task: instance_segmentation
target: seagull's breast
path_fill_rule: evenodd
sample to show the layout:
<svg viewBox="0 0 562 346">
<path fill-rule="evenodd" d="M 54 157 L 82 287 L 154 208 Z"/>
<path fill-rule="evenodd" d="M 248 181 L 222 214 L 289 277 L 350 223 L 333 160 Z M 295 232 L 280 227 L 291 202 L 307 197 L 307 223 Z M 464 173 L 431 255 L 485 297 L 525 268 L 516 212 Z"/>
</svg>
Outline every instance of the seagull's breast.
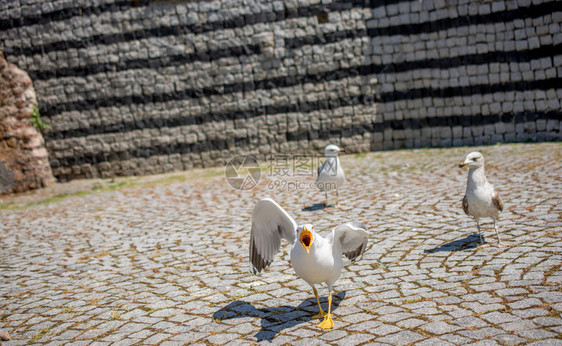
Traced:
<svg viewBox="0 0 562 346">
<path fill-rule="evenodd" d="M 340 188 L 344 184 L 345 180 L 345 175 L 343 170 L 337 157 L 328 157 L 325 162 L 321 167 L 316 181 L 317 187 L 321 190 L 334 190 Z"/>
<path fill-rule="evenodd" d="M 310 284 L 319 284 L 325 282 L 334 282 L 339 278 L 343 266 L 343 262 L 340 256 L 334 256 L 332 249 L 332 245 L 315 234 L 316 238 L 310 249 L 309 254 L 298 240 L 291 251 L 291 264 L 297 275 Z"/>
<path fill-rule="evenodd" d="M 494 191 L 492 186 L 488 184 L 483 184 L 480 186 L 476 186 L 471 189 L 467 189 L 466 193 L 468 202 L 468 211 L 469 215 L 476 217 L 491 217 L 497 215 L 498 212 L 492 201 L 492 197 Z"/>
</svg>

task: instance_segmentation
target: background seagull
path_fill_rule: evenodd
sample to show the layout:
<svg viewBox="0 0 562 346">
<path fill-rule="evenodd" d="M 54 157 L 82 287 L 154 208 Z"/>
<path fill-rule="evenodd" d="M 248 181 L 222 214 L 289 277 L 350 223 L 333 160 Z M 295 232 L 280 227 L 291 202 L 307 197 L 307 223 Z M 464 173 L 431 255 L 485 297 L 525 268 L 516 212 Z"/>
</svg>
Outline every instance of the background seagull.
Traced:
<svg viewBox="0 0 562 346">
<path fill-rule="evenodd" d="M 325 238 L 313 231 L 313 226 L 309 224 L 299 226 L 296 222 L 284 209 L 271 199 L 267 198 L 259 201 L 253 209 L 250 243 L 250 261 L 252 273 L 256 274 L 268 266 L 273 260 L 280 247 L 281 239 L 287 240 L 292 246 L 290 257 L 292 266 L 296 273 L 312 287 L 319 307 L 319 313 L 312 318 L 325 318 L 318 326 L 323 329 L 333 328 L 333 323 L 331 311 L 333 285 L 340 277 L 343 266 L 342 254 L 353 262 L 364 253 L 367 244 L 368 236 L 364 225 L 358 222 L 350 222 L 337 226 Z M 328 305 L 328 313 L 324 312 L 321 307 L 317 290 L 314 284 L 326 283 L 329 290 Z"/>
<path fill-rule="evenodd" d="M 479 152 L 471 152 L 466 157 L 465 161 L 460 163 L 459 167 L 469 166 L 468 178 L 467 183 L 466 192 L 462 202 L 463 209 L 466 214 L 475 218 L 482 245 L 484 242 L 482 238 L 479 222 L 479 218 L 484 217 L 490 217 L 493 221 L 498 240 L 498 246 L 501 247 L 505 246 L 501 243 L 496 220 L 499 212 L 503 210 L 503 202 L 491 183 L 487 180 L 484 169 L 484 156 Z"/>
<path fill-rule="evenodd" d="M 338 157 L 338 153 L 342 151 L 337 145 L 328 145 L 325 149 L 326 160 L 318 169 L 318 176 L 316 180 L 316 185 L 321 191 L 325 191 L 325 197 L 326 199 L 325 206 L 328 206 L 328 191 L 332 190 L 336 190 L 336 207 L 339 207 L 339 198 L 338 189 L 345 183 L 345 176 Z"/>
</svg>

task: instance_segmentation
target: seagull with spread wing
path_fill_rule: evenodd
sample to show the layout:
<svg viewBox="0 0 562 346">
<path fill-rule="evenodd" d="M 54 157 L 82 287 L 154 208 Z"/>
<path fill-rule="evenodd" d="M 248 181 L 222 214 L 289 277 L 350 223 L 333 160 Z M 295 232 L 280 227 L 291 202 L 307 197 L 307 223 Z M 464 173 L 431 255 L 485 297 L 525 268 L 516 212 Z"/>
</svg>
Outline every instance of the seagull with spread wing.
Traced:
<svg viewBox="0 0 562 346">
<path fill-rule="evenodd" d="M 504 246 L 501 242 L 497 225 L 496 220 L 500 211 L 503 211 L 503 203 L 499 195 L 495 190 L 492 184 L 488 182 L 484 169 L 484 156 L 479 152 L 471 152 L 466 156 L 465 161 L 460 163 L 459 167 L 469 166 L 469 168 L 466 192 L 462 202 L 463 209 L 466 214 L 475 218 L 481 243 L 484 244 L 481 233 L 479 222 L 479 218 L 484 217 L 490 217 L 493 221 L 498 240 L 498 247 Z"/>
<path fill-rule="evenodd" d="M 358 259 L 365 251 L 367 245 L 368 235 L 364 225 L 358 222 L 350 222 L 342 224 L 334 228 L 331 233 L 324 237 L 315 232 L 310 224 L 300 225 L 278 204 L 270 198 L 266 198 L 259 201 L 253 210 L 250 240 L 250 262 L 252 273 L 257 274 L 270 265 L 280 248 L 282 238 L 292 244 L 290 256 L 292 266 L 296 273 L 312 287 L 319 307 L 319 313 L 312 318 L 325 318 L 318 326 L 323 329 L 328 329 L 334 327 L 331 310 L 333 285 L 339 279 L 344 264 L 342 258 L 343 254 L 352 261 Z M 317 290 L 314 286 L 325 282 L 329 289 L 328 306 L 328 313 L 324 312 L 321 307 Z"/>
</svg>

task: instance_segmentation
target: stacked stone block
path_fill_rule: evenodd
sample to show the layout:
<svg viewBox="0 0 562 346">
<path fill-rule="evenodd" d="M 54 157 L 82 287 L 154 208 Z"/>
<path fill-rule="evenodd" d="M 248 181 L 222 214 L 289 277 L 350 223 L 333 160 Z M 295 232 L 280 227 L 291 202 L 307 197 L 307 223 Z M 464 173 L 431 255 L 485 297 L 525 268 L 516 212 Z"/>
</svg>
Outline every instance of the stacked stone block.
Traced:
<svg viewBox="0 0 562 346">
<path fill-rule="evenodd" d="M 246 153 L 264 159 L 271 153 L 319 153 L 327 143 L 337 143 L 351 152 L 412 147 L 473 145 L 508 142 L 560 140 L 562 89 L 562 13 L 558 1 L 391 1 L 369 0 L 339 1 L 168 1 L 39 2 L 10 0 L 0 5 L 0 47 L 9 59 L 28 71 L 35 83 L 41 110 L 53 128 L 45 137 L 55 175 L 61 179 L 102 176 L 144 174 L 222 164 L 235 154 Z"/>
</svg>

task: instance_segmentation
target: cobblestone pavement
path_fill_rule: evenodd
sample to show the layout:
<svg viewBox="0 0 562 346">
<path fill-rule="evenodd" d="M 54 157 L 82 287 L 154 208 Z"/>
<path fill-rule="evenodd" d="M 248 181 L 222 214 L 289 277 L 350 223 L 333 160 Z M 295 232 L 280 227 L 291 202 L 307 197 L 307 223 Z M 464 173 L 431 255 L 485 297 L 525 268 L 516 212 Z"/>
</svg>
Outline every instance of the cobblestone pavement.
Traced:
<svg viewBox="0 0 562 346">
<path fill-rule="evenodd" d="M 236 191 L 227 184 L 221 168 L 177 173 L 152 180 L 132 178 L 92 183 L 90 190 L 24 203 L 15 198 L 4 198 L 0 214 L 0 331 L 12 337 L 2 345 L 35 344 L 152 344 L 171 345 L 189 343 L 216 344 L 391 344 L 440 345 L 473 343 L 489 345 L 530 343 L 540 345 L 562 345 L 562 164 L 561 143 L 497 145 L 477 148 L 403 150 L 343 156 L 342 164 L 347 172 L 347 182 L 340 194 L 342 208 L 321 208 L 323 194 L 307 185 L 315 180 L 304 169 L 289 176 L 263 177 L 254 190 Z M 248 248 L 251 211 L 256 201 L 269 195 L 282 204 L 297 220 L 314 223 L 317 230 L 327 230 L 349 219 L 365 222 L 370 233 L 369 248 L 362 259 L 348 266 L 335 286 L 334 330 L 320 330 L 311 316 L 318 310 L 310 287 L 295 275 L 288 262 L 288 244 L 266 272 L 256 276 L 249 275 Z M 490 247 L 478 247 L 475 222 L 463 213 L 461 206 L 468 172 L 457 165 L 472 149 L 481 149 L 487 160 L 487 174 L 506 204 L 498 225 L 507 247 L 497 248 L 491 219 L 484 219 L 483 230 Z M 263 170 L 264 176 L 276 172 L 277 164 Z M 321 286 L 322 304 L 326 306 L 327 288 Z"/>
</svg>

